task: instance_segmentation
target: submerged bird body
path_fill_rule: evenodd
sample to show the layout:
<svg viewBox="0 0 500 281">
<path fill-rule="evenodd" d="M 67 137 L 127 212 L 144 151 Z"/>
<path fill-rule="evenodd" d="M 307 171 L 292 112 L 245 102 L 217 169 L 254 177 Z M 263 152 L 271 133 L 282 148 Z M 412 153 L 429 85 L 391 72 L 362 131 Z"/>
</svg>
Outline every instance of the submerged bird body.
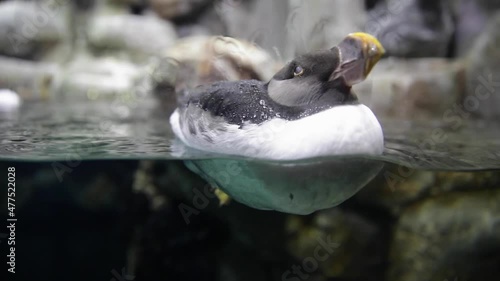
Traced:
<svg viewBox="0 0 500 281">
<path fill-rule="evenodd" d="M 362 81 L 373 66 L 365 61 L 358 63 L 365 46 L 355 46 L 360 43 L 354 39 L 347 40 L 344 47 L 340 45 L 331 49 L 301 56 L 291 62 L 276 74 L 268 84 L 254 80 L 227 82 L 218 82 L 208 86 L 203 86 L 191 91 L 169 120 L 175 133 L 186 145 L 202 150 L 219 153 L 275 160 L 290 160 L 335 155 L 370 154 L 381 154 L 383 147 L 383 136 L 381 127 L 370 109 L 359 103 L 356 97 L 351 91 L 352 84 Z"/>
</svg>

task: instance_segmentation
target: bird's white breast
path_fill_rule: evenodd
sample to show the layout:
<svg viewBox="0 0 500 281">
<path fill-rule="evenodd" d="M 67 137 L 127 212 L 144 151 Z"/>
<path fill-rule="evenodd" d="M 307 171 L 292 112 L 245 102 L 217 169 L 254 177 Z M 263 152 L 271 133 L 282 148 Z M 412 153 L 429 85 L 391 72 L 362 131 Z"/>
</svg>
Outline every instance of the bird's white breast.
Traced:
<svg viewBox="0 0 500 281">
<path fill-rule="evenodd" d="M 380 124 L 370 109 L 362 104 L 356 105 L 342 105 L 296 120 L 290 121 L 279 118 L 275 118 L 260 124 L 245 123 L 241 128 L 237 125 L 229 124 L 221 117 L 214 117 L 210 113 L 192 105 L 184 109 L 177 109 L 172 115 L 170 120 L 174 133 L 187 145 L 204 151 L 266 159 L 283 160 L 290 160 L 337 155 L 355 155 L 359 154 L 378 155 L 383 152 L 383 134 Z"/>
</svg>

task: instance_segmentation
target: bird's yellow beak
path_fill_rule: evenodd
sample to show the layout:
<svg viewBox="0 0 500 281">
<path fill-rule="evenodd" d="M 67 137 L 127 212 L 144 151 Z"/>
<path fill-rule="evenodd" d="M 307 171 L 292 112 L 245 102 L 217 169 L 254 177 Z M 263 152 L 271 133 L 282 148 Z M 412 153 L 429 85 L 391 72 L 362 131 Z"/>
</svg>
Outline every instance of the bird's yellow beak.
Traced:
<svg viewBox="0 0 500 281">
<path fill-rule="evenodd" d="M 381 43 L 373 36 L 369 34 L 361 32 L 352 33 L 347 36 L 356 39 L 354 40 L 359 40 L 361 43 L 364 56 L 365 64 L 365 69 L 364 76 L 367 77 L 373 68 L 385 53 L 385 50 Z"/>
<path fill-rule="evenodd" d="M 385 50 L 380 42 L 373 36 L 369 34 L 360 32 L 350 34 L 336 47 L 339 52 L 339 65 L 333 76 L 331 78 L 336 79 L 339 77 L 343 77 L 345 83 L 349 86 L 359 83 L 365 80 L 373 68 L 385 53 Z"/>
</svg>

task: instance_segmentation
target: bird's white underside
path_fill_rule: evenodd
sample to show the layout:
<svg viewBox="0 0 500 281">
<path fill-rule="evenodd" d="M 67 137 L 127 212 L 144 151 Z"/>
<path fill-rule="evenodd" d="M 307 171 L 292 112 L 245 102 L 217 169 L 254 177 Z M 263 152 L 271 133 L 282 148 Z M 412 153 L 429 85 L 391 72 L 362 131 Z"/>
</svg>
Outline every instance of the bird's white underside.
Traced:
<svg viewBox="0 0 500 281">
<path fill-rule="evenodd" d="M 238 125 L 229 124 L 221 117 L 214 117 L 208 112 L 193 105 L 181 110 L 177 109 L 170 117 L 170 122 L 174 132 L 186 145 L 198 149 L 218 153 L 276 160 L 290 160 L 339 155 L 380 155 L 383 150 L 383 134 L 380 124 L 370 109 L 362 104 L 337 106 L 313 115 L 292 121 L 279 118 L 275 118 L 258 125 L 245 122 L 241 129 Z M 191 133 L 189 129 L 189 123 L 194 128 L 195 134 Z"/>
</svg>

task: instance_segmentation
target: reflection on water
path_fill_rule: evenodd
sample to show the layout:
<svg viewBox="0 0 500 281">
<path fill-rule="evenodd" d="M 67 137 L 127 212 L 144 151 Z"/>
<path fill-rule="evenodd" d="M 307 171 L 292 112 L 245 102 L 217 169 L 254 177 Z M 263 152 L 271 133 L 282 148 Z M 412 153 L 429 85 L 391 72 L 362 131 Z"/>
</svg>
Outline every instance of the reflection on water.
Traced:
<svg viewBox="0 0 500 281">
<path fill-rule="evenodd" d="M 175 140 L 168 123 L 168 113 L 159 113 L 154 110 L 154 101 L 142 104 L 128 111 L 116 110 L 116 106 L 103 103 L 80 103 L 76 104 L 34 103 L 25 105 L 15 114 L 0 116 L 0 158 L 6 160 L 38 161 L 43 160 L 64 160 L 70 158 L 82 160 L 89 159 L 197 159 L 220 158 L 224 156 L 202 152 L 185 147 Z M 475 170 L 500 168 L 500 132 L 498 124 L 484 124 L 476 122 L 465 123 L 458 129 L 442 127 L 439 119 L 434 122 L 413 123 L 399 120 L 380 120 L 384 129 L 386 150 L 382 156 L 370 159 L 394 163 L 414 168 L 444 170 Z"/>
</svg>

